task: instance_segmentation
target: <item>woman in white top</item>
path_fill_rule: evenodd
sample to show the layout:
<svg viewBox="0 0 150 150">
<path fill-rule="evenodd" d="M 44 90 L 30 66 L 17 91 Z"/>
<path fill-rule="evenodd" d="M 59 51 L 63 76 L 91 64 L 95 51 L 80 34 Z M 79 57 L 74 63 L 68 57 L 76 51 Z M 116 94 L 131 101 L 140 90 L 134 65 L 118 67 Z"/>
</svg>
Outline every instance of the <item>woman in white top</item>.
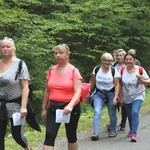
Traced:
<svg viewBox="0 0 150 150">
<path fill-rule="evenodd" d="M 110 132 L 108 135 L 108 137 L 116 137 L 117 133 L 116 132 L 116 126 L 117 122 L 116 109 L 117 102 L 119 91 L 119 73 L 116 68 L 112 67 L 111 65 L 113 61 L 113 58 L 111 54 L 109 53 L 104 53 L 101 57 L 101 62 L 102 64 L 100 68 L 97 72 L 97 73 L 95 72 L 96 68 L 96 66 L 93 70 L 92 75 L 90 80 L 91 88 L 91 90 L 96 83 L 96 87 L 94 97 L 94 109 L 93 128 L 93 134 L 91 137 L 92 140 L 98 140 L 99 138 L 100 118 L 101 120 L 102 111 L 105 105 L 108 107 L 108 111 L 110 119 L 111 124 L 110 125 Z"/>
<path fill-rule="evenodd" d="M 144 84 L 149 84 L 150 82 L 150 80 L 146 72 L 142 67 L 142 72 L 140 76 L 140 67 L 134 64 L 135 58 L 135 56 L 129 53 L 124 56 L 126 67 L 125 65 L 124 69 L 120 69 L 121 84 L 122 86 L 121 91 L 123 91 L 119 93 L 121 93 L 120 100 L 121 105 L 125 104 L 125 107 L 126 109 L 129 122 L 130 130 L 128 134 L 128 137 L 131 137 L 131 142 L 135 142 L 137 141 L 136 136 L 139 123 L 139 112 L 145 97 L 145 88 Z"/>
</svg>

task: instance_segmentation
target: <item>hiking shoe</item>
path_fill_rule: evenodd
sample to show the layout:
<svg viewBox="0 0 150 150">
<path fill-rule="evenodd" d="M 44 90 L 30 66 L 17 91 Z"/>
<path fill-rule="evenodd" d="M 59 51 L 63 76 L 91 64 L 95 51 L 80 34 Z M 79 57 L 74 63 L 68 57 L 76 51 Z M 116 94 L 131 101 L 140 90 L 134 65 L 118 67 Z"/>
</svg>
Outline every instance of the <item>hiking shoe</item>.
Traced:
<svg viewBox="0 0 150 150">
<path fill-rule="evenodd" d="M 129 132 L 127 135 L 127 137 L 132 137 L 133 133 Z"/>
<path fill-rule="evenodd" d="M 95 134 L 94 134 L 91 136 L 91 140 L 96 141 L 99 139 L 99 136 Z"/>
<path fill-rule="evenodd" d="M 112 138 L 110 137 L 116 137 L 117 135 L 117 133 L 113 131 L 111 131 L 108 135 L 108 137 Z"/>
<path fill-rule="evenodd" d="M 132 134 L 131 141 L 132 142 L 137 142 L 136 135 L 137 134 Z"/>
<path fill-rule="evenodd" d="M 120 126 L 120 131 L 125 131 L 125 126 L 126 125 L 122 124 Z"/>
<path fill-rule="evenodd" d="M 120 131 L 125 131 L 125 127 L 120 127 Z"/>
</svg>

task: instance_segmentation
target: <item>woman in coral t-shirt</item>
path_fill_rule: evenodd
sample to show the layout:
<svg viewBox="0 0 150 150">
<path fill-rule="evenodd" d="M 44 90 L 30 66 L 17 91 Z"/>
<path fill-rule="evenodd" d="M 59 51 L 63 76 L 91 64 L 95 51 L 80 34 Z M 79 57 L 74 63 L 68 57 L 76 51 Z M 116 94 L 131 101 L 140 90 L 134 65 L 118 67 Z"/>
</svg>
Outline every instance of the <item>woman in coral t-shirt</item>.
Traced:
<svg viewBox="0 0 150 150">
<path fill-rule="evenodd" d="M 46 119 L 46 134 L 44 143 L 43 150 L 54 150 L 54 144 L 61 122 L 60 123 L 56 123 L 55 118 L 56 120 L 56 110 L 58 109 L 62 109 L 63 111 L 63 115 L 66 115 L 71 114 L 70 120 L 69 123 L 65 123 L 66 133 L 68 141 L 68 149 L 70 150 L 71 149 L 76 150 L 78 149 L 77 136 L 77 127 L 80 115 L 80 106 L 79 99 L 81 95 L 81 82 L 82 78 L 78 70 L 72 65 L 68 62 L 69 60 L 70 52 L 69 47 L 65 44 L 61 44 L 63 45 L 58 45 L 54 47 L 53 52 L 54 50 L 55 61 L 56 59 L 57 64 L 49 69 L 49 71 L 46 76 L 47 81 L 47 85 L 45 91 L 42 107 L 42 117 Z M 47 105 L 49 106 L 47 110 Z"/>
</svg>

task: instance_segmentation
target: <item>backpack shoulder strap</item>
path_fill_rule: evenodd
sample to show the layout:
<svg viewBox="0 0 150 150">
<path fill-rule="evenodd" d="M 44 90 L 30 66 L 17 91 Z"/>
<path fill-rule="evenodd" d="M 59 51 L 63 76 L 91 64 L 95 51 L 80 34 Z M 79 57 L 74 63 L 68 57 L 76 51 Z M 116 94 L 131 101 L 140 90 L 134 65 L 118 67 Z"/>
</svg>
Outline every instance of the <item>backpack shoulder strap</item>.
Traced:
<svg viewBox="0 0 150 150">
<path fill-rule="evenodd" d="M 143 69 L 140 65 L 139 67 L 139 74 L 142 75 L 143 73 Z M 122 75 L 125 68 L 125 66 L 124 66 L 122 67 L 121 67 L 120 71 L 121 75 Z"/>
<path fill-rule="evenodd" d="M 74 73 L 76 68 L 74 67 L 72 71 Z"/>
<path fill-rule="evenodd" d="M 98 65 L 97 67 L 96 65 L 95 72 L 95 77 L 97 73 L 101 66 L 102 65 Z"/>
<path fill-rule="evenodd" d="M 18 76 L 21 72 L 22 66 L 23 62 L 24 61 L 20 59 L 18 66 L 18 69 L 15 76 L 15 79 L 16 81 Z"/>
<path fill-rule="evenodd" d="M 139 74 L 142 75 L 143 73 L 143 69 L 140 65 L 139 67 Z"/>
<path fill-rule="evenodd" d="M 97 73 L 101 66 L 102 65 L 98 65 L 97 67 L 96 65 L 95 72 L 95 77 Z M 111 72 L 113 77 L 114 77 L 115 71 L 115 69 L 112 65 L 111 68 Z"/>
<path fill-rule="evenodd" d="M 114 62 L 112 66 L 114 67 L 118 64 L 118 60 L 117 62 Z"/>
<path fill-rule="evenodd" d="M 49 76 L 50 78 L 52 67 L 53 66 L 50 66 L 49 69 Z"/>
<path fill-rule="evenodd" d="M 124 66 L 120 68 L 121 79 L 122 79 L 122 75 L 125 68 L 125 66 Z"/>
<path fill-rule="evenodd" d="M 125 66 L 124 66 L 120 68 L 120 71 L 121 75 L 122 75 L 125 68 Z"/>
<path fill-rule="evenodd" d="M 72 71 L 72 81 L 73 79 L 75 70 L 76 70 L 75 66 Z"/>
<path fill-rule="evenodd" d="M 113 78 L 115 74 L 115 69 L 112 65 L 111 67 L 111 71 Z"/>
</svg>

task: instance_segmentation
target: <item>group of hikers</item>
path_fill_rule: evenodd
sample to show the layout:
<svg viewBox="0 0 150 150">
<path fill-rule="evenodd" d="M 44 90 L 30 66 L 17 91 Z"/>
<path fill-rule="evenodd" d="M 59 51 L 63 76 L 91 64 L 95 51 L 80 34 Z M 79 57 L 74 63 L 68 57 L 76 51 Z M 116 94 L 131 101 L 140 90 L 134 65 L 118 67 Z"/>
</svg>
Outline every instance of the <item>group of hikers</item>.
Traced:
<svg viewBox="0 0 150 150">
<path fill-rule="evenodd" d="M 117 137 L 117 132 L 116 128 L 117 122 L 117 106 L 120 105 L 121 109 L 121 116 L 120 131 L 124 131 L 126 126 L 126 121 L 128 117 L 130 131 L 127 136 L 131 138 L 131 142 L 137 142 L 137 133 L 139 122 L 139 112 L 145 97 L 145 85 L 150 84 L 150 80 L 144 68 L 140 66 L 140 62 L 136 59 L 135 50 L 131 49 L 127 53 L 121 48 L 110 53 L 105 52 L 101 57 L 100 66 L 94 67 L 91 78 L 89 80 L 91 91 L 94 89 L 93 93 L 93 108 L 94 112 L 93 123 L 93 133 L 90 139 L 95 141 L 99 139 L 100 129 L 100 122 L 103 108 L 106 104 L 110 120 L 108 126 L 108 137 Z M 54 56 L 57 64 L 49 68 L 46 77 L 47 81 L 42 104 L 42 112 L 41 114 L 42 118 L 46 120 L 45 140 L 41 150 L 54 150 L 55 141 L 60 126 L 63 121 L 55 121 L 61 116 L 57 114 L 59 109 L 62 110 L 62 116 L 69 116 L 69 122 L 65 122 L 66 135 L 68 142 L 68 150 L 78 150 L 77 131 L 78 123 L 81 112 L 80 105 L 81 89 L 82 77 L 78 69 L 69 62 L 70 50 L 66 44 L 60 44 L 53 47 Z M 12 135 L 15 141 L 25 150 L 32 150 L 24 134 L 24 124 L 16 125 L 14 123 L 13 113 L 19 112 L 22 119 L 27 116 L 28 111 L 27 107 L 28 103 L 29 87 L 29 83 L 30 79 L 28 69 L 25 62 L 23 61 L 21 70 L 18 76 L 16 77 L 20 60 L 15 53 L 16 50 L 14 42 L 11 38 L 6 37 L 0 41 L 0 50 L 2 58 L 0 61 L 0 150 L 5 150 L 5 142 L 6 128 L 10 120 Z"/>
<path fill-rule="evenodd" d="M 139 122 L 139 112 L 145 97 L 145 88 L 144 84 L 149 84 L 150 80 L 146 72 L 139 62 L 136 58 L 136 52 L 134 49 L 130 49 L 127 53 L 124 49 L 113 50 L 112 54 L 108 53 L 104 53 L 101 57 L 101 66 L 97 73 L 95 73 L 96 67 L 93 69 L 92 76 L 90 80 L 91 88 L 96 85 L 93 96 L 94 100 L 94 107 L 93 130 L 93 134 L 91 137 L 92 140 L 99 140 L 100 119 L 101 120 L 102 111 L 105 105 L 107 106 L 110 119 L 108 126 L 108 137 L 117 137 L 117 132 L 116 128 L 117 124 L 117 105 L 120 105 L 121 109 L 121 116 L 120 131 L 125 131 L 127 117 L 128 118 L 130 131 L 127 136 L 131 138 L 131 142 L 136 142 L 137 140 L 136 135 L 137 137 L 137 133 Z"/>
</svg>

